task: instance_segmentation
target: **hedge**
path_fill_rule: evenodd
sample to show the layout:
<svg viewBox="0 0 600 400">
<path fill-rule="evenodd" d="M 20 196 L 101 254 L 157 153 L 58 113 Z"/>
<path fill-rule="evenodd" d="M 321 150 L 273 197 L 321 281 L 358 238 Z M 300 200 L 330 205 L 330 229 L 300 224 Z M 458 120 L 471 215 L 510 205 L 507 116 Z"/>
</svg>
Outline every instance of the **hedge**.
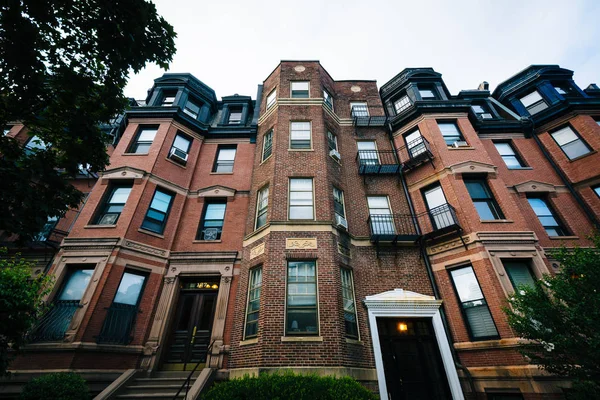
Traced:
<svg viewBox="0 0 600 400">
<path fill-rule="evenodd" d="M 284 373 L 261 374 L 257 377 L 245 376 L 239 379 L 234 379 L 215 384 L 201 399 L 206 400 L 317 400 L 375 400 L 376 396 L 369 391 L 355 380 L 348 377 L 337 378 L 331 377 L 322 377 L 315 375 L 300 375 L 288 372 Z"/>
<path fill-rule="evenodd" d="M 50 373 L 31 380 L 25 385 L 20 397 L 21 400 L 40 400 L 44 399 L 61 400 L 90 400 L 87 383 L 80 375 L 73 373 L 63 373 Z"/>
</svg>

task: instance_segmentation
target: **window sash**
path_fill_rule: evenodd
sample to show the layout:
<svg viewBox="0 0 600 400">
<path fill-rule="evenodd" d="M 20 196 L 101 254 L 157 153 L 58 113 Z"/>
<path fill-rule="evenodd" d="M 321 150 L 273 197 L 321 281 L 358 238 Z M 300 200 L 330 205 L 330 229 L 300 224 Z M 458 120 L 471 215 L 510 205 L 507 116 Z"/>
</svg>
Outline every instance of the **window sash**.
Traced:
<svg viewBox="0 0 600 400">
<path fill-rule="evenodd" d="M 357 144 L 360 165 L 378 165 L 380 164 L 377 150 L 376 141 L 358 141 Z"/>
<path fill-rule="evenodd" d="M 156 128 L 140 128 L 138 132 L 135 140 L 129 152 L 137 154 L 147 154 L 150 148 L 157 133 L 158 129 Z"/>
<path fill-rule="evenodd" d="M 333 187 L 334 209 L 335 212 L 343 218 L 345 218 L 344 203 L 344 198 L 343 191 L 335 187 Z"/>
<path fill-rule="evenodd" d="M 290 148 L 295 149 L 311 149 L 311 126 L 310 122 L 291 122 L 290 141 Z"/>
<path fill-rule="evenodd" d="M 337 143 L 337 136 L 332 133 L 329 131 L 327 131 L 327 135 L 329 150 L 338 150 Z"/>
<path fill-rule="evenodd" d="M 276 91 L 275 89 L 267 96 L 266 103 L 266 108 L 268 109 L 272 107 L 275 104 L 276 100 Z"/>
<path fill-rule="evenodd" d="M 242 109 L 238 108 L 233 108 L 229 110 L 229 114 L 228 123 L 231 124 L 239 124 L 241 123 L 242 115 Z"/>
<path fill-rule="evenodd" d="M 264 135 L 263 140 L 263 146 L 262 161 L 266 160 L 267 158 L 271 156 L 272 152 L 272 150 L 273 130 L 270 130 Z"/>
<path fill-rule="evenodd" d="M 200 228 L 197 236 L 197 240 L 221 240 L 222 234 L 225 216 L 227 203 L 226 201 L 213 201 L 206 204 L 201 221 Z M 206 233 L 206 229 L 217 230 L 216 236 L 207 239 Z"/>
<path fill-rule="evenodd" d="M 535 283 L 535 278 L 528 263 L 521 261 L 515 261 L 503 260 L 503 265 L 505 270 L 514 289 L 516 290 L 518 286 L 523 285 L 534 287 Z"/>
<path fill-rule="evenodd" d="M 437 99 L 437 96 L 434 89 L 432 88 L 419 88 L 418 90 L 420 95 L 423 100 Z"/>
<path fill-rule="evenodd" d="M 244 337 L 247 338 L 256 337 L 258 334 L 258 321 L 260 309 L 260 297 L 262 285 L 262 267 L 258 267 L 250 270 L 249 276 L 248 293 L 248 297 L 246 313 L 246 322 L 244 332 Z"/>
<path fill-rule="evenodd" d="M 484 180 L 476 179 L 465 179 L 464 181 L 470 196 L 481 219 L 484 220 L 492 220 L 501 219 L 504 217 L 489 188 Z"/>
<path fill-rule="evenodd" d="M 125 305 L 137 306 L 142 293 L 145 281 L 147 276 L 140 274 L 126 271 L 123 275 L 112 303 L 126 304 Z"/>
<path fill-rule="evenodd" d="M 333 99 L 331 95 L 328 91 L 324 89 L 323 92 L 324 102 L 327 106 L 333 110 Z"/>
<path fill-rule="evenodd" d="M 161 190 L 162 189 L 156 189 L 152 200 L 141 226 L 144 229 L 161 234 L 163 233 L 174 197 L 174 195 Z"/>
<path fill-rule="evenodd" d="M 314 219 L 314 209 L 313 186 L 312 178 L 292 178 L 289 182 L 289 219 Z"/>
<path fill-rule="evenodd" d="M 270 188 L 266 187 L 258 191 L 257 200 L 257 210 L 256 223 L 255 229 L 258 229 L 266 224 L 268 208 L 269 189 Z"/>
<path fill-rule="evenodd" d="M 404 138 L 406 144 L 408 152 L 411 158 L 413 158 L 422 153 L 426 152 L 427 150 L 425 143 L 421 134 L 418 129 L 408 134 Z"/>
<path fill-rule="evenodd" d="M 217 156 L 213 170 L 213 172 L 224 173 L 229 173 L 233 172 L 234 163 L 237 150 L 236 147 L 219 147 L 218 150 Z"/>
<path fill-rule="evenodd" d="M 438 122 L 438 126 L 447 145 L 452 146 L 455 142 L 463 140 L 461 133 L 456 123 L 452 122 Z"/>
<path fill-rule="evenodd" d="M 356 117 L 368 117 L 369 113 L 368 106 L 366 102 L 351 102 L 350 105 L 351 111 L 351 115 L 353 118 Z"/>
<path fill-rule="evenodd" d="M 358 339 L 358 330 L 357 315 L 355 303 L 355 295 L 354 291 L 352 271 L 345 268 L 341 268 L 341 278 L 342 298 L 345 327 L 345 333 L 346 337 Z"/>
<path fill-rule="evenodd" d="M 541 96 L 538 91 L 533 91 L 533 92 L 519 99 L 531 115 L 535 114 L 549 107 L 548 106 L 544 99 Z"/>
<path fill-rule="evenodd" d="M 191 100 L 188 100 L 185 106 L 183 112 L 195 119 L 197 119 L 199 115 L 200 111 L 200 106 L 199 106 Z"/>
<path fill-rule="evenodd" d="M 319 331 L 318 327 L 317 296 L 316 265 L 315 261 L 289 261 L 287 271 L 287 290 L 286 313 L 286 334 L 291 335 L 318 335 Z"/>
<path fill-rule="evenodd" d="M 396 114 L 399 114 L 403 111 L 410 107 L 412 104 L 408 96 L 404 95 L 399 99 L 394 102 L 394 107 Z"/>
<path fill-rule="evenodd" d="M 291 82 L 291 97 L 294 98 L 309 98 L 309 82 L 307 81 L 293 81 L 295 82 Z"/>
<path fill-rule="evenodd" d="M 551 133 L 551 135 L 557 144 L 558 144 L 569 159 L 573 159 L 584 155 L 589 153 L 590 149 L 574 130 L 568 126 Z"/>
<path fill-rule="evenodd" d="M 102 210 L 96 218 L 96 225 L 115 225 L 127 201 L 133 186 L 116 186 L 111 189 L 111 192 L 102 208 Z"/>
<path fill-rule="evenodd" d="M 497 337 L 499 336 L 488 306 L 477 279 L 472 266 L 451 270 L 450 273 L 461 307 L 468 329 L 470 335 L 473 340 L 482 340 Z"/>
<path fill-rule="evenodd" d="M 540 223 L 544 228 L 549 236 L 565 236 L 566 232 L 558 221 L 553 211 L 544 199 L 540 198 L 528 198 L 528 202 L 529 202 Z"/>
<path fill-rule="evenodd" d="M 177 134 L 174 140 L 172 147 L 184 152 L 187 154 L 189 150 L 191 144 L 191 140 L 184 136 L 180 134 Z"/>
<path fill-rule="evenodd" d="M 511 144 L 507 142 L 493 142 L 498 152 L 501 156 L 506 165 L 510 169 L 514 169 L 523 168 L 523 165 L 516 153 Z"/>
</svg>

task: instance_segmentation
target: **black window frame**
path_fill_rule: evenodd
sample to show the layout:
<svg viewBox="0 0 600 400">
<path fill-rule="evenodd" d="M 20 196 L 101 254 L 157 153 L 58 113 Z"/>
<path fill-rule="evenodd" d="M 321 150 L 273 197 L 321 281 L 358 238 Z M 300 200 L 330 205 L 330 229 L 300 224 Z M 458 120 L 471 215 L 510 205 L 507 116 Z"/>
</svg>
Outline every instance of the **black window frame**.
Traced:
<svg viewBox="0 0 600 400">
<path fill-rule="evenodd" d="M 255 220 L 255 230 L 259 229 L 266 225 L 268 217 L 269 199 L 269 186 L 265 185 L 257 191 L 256 213 Z M 266 191 L 266 205 L 263 207 L 261 207 L 261 193 L 265 193 L 263 192 Z M 259 220 L 264 214 L 264 223 L 259 225 Z"/>
<path fill-rule="evenodd" d="M 340 267 L 340 278 L 342 293 L 342 309 L 344 316 L 345 337 L 356 340 L 359 340 L 360 334 L 359 330 L 354 282 L 353 270 L 345 267 Z M 346 310 L 345 302 L 347 297 L 345 291 L 351 293 L 352 299 L 353 312 L 354 322 L 349 315 L 352 311 Z M 350 285 L 345 287 L 343 274 L 345 273 L 349 274 L 348 275 Z"/>
<path fill-rule="evenodd" d="M 495 220 L 500 220 L 505 219 L 504 215 L 501 208 L 495 198 L 494 194 L 491 190 L 488 184 L 485 176 L 475 176 L 463 175 L 463 181 L 471 199 L 474 205 L 477 203 L 483 203 L 487 204 L 488 208 L 492 214 Z M 467 182 L 474 182 L 481 183 L 483 188 L 486 193 L 487 197 L 483 198 L 474 198 L 469 189 Z M 477 210 L 479 216 L 481 220 L 485 220 L 481 216 Z"/>
<path fill-rule="evenodd" d="M 345 200 L 344 191 L 335 186 L 333 186 L 332 195 L 333 195 L 334 205 L 334 213 L 345 219 L 346 218 L 345 205 Z M 336 191 L 340 192 L 338 197 L 342 200 L 338 201 L 336 197 Z"/>
<path fill-rule="evenodd" d="M 127 203 L 110 203 L 111 199 L 117 190 L 121 188 L 129 188 L 130 190 L 128 196 L 129 197 L 133 188 L 133 182 L 127 181 L 126 182 L 110 183 L 106 192 L 103 197 L 97 212 L 95 214 L 90 225 L 107 226 L 115 225 L 118 221 L 123 209 Z M 111 206 L 122 206 L 121 210 L 118 214 L 113 224 L 101 224 L 100 221 L 105 215 L 110 214 L 116 214 L 118 213 L 108 211 Z"/>
<path fill-rule="evenodd" d="M 272 153 L 274 130 L 275 129 L 271 128 L 263 135 L 262 150 L 261 162 L 263 162 L 269 158 L 272 154 Z"/>
<path fill-rule="evenodd" d="M 338 144 L 337 135 L 332 132 L 331 130 L 327 129 L 327 137 L 328 147 L 329 151 L 334 150 L 339 152 L 338 148 Z"/>
<path fill-rule="evenodd" d="M 495 140 L 491 142 L 493 143 L 496 149 L 503 160 L 506 167 L 510 170 L 516 170 L 526 168 L 530 167 L 524 160 L 521 154 L 517 150 L 515 145 L 514 147 L 514 142 L 511 140 Z M 507 144 L 512 151 L 514 155 L 502 155 L 496 144 Z M 505 157 L 513 157 L 518 163 L 520 167 L 510 167 L 506 161 Z"/>
<path fill-rule="evenodd" d="M 161 91 L 160 103 L 159 106 L 166 107 L 170 107 L 174 106 L 177 98 L 178 90 L 176 89 L 167 89 Z M 174 101 L 165 103 L 165 99 L 169 98 L 172 97 Z"/>
<path fill-rule="evenodd" d="M 198 229 L 196 236 L 196 240 L 207 241 L 217 241 L 221 240 L 223 233 L 227 209 L 227 198 L 211 198 L 205 200 Z M 225 206 L 223 212 L 223 219 L 207 219 L 206 217 L 209 207 L 214 204 L 222 204 Z M 209 239 L 207 240 L 204 233 L 207 228 L 216 228 L 213 226 L 206 226 L 206 221 L 221 221 L 221 225 L 219 230 L 215 239 Z"/>
<path fill-rule="evenodd" d="M 242 124 L 243 112 L 243 106 L 239 105 L 228 106 L 227 124 L 232 125 L 240 125 Z M 239 120 L 233 120 L 232 122 L 232 115 L 236 115 L 239 114 Z"/>
<path fill-rule="evenodd" d="M 549 201 L 547 196 L 532 195 L 527 197 L 528 203 L 541 226 L 549 237 L 556 237 L 569 236 L 570 232 L 566 227 L 562 219 L 556 211 L 552 204 Z M 544 225 L 541 220 L 539 215 L 535 212 L 535 210 L 531 204 L 530 199 L 537 199 L 542 201 L 550 212 L 550 216 L 556 221 L 557 225 Z M 557 230 L 558 235 L 549 235 L 547 231 L 547 227 L 552 228 Z M 544 215 L 541 217 L 548 217 L 548 215 Z"/>
<path fill-rule="evenodd" d="M 532 259 L 514 258 L 501 258 L 500 260 L 507 276 L 514 290 L 516 291 L 517 287 L 509 270 L 506 266 L 506 263 L 519 263 L 523 264 L 529 273 L 533 281 L 538 280 L 533 270 L 531 263 Z"/>
<path fill-rule="evenodd" d="M 436 120 L 437 125 L 444 140 L 447 146 L 452 147 L 456 142 L 461 141 L 465 141 L 464 136 L 458 125 L 457 120 Z M 458 139 L 453 141 L 452 143 L 448 143 L 447 137 L 454 137 L 457 135 L 449 136 L 444 136 L 444 132 L 442 129 L 441 125 L 453 125 L 456 129 L 457 134 L 458 132 Z"/>
<path fill-rule="evenodd" d="M 549 106 L 548 102 L 538 89 L 539 88 L 535 88 L 535 89 L 529 92 L 525 95 L 517 98 L 521 104 L 526 110 L 530 115 L 534 115 L 547 109 Z M 540 99 L 532 103 L 528 106 L 525 105 L 522 100 L 523 99 L 533 94 L 535 91 L 540 98 Z M 534 110 L 542 104 L 546 106 L 532 113 L 531 110 Z"/>
<path fill-rule="evenodd" d="M 318 272 L 316 259 L 307 259 L 303 260 L 299 259 L 288 259 L 286 265 L 286 282 L 285 323 L 285 336 L 318 336 L 320 332 L 319 303 L 318 280 Z M 313 284 L 315 289 L 315 306 L 290 306 L 289 296 L 290 296 L 289 290 L 290 286 L 290 263 L 312 263 L 314 267 L 314 282 L 310 282 L 306 281 L 302 282 L 293 282 L 296 284 Z M 289 317 L 290 309 L 295 310 L 313 310 L 316 318 L 316 332 L 306 330 L 302 331 L 292 331 L 288 329 L 289 323 Z"/>
<path fill-rule="evenodd" d="M 417 90 L 419 94 L 419 96 L 423 101 L 434 100 L 439 100 L 440 96 L 435 85 L 425 84 L 418 84 L 417 86 Z M 427 90 L 431 92 L 433 96 L 434 97 L 423 97 L 421 91 L 423 90 Z"/>
<path fill-rule="evenodd" d="M 186 101 L 182 108 L 182 111 L 191 118 L 195 120 L 197 120 L 200 115 L 202 109 L 203 103 L 195 98 L 196 97 L 189 96 Z M 188 104 L 191 104 L 199 109 L 197 112 L 188 107 Z"/>
<path fill-rule="evenodd" d="M 481 120 L 487 120 L 494 119 L 494 115 L 492 114 L 491 110 L 487 104 L 471 104 L 471 109 L 477 118 Z M 481 108 L 481 112 L 479 112 L 474 108 L 477 107 Z M 485 116 L 489 114 L 489 117 Z"/>
<path fill-rule="evenodd" d="M 450 281 L 452 285 L 455 296 L 461 312 L 462 318 L 468 334 L 471 341 L 475 341 L 496 340 L 501 338 L 498 329 L 486 298 L 474 268 L 471 264 L 465 264 L 449 269 L 447 269 Z M 478 337 L 474 337 L 470 323 L 466 314 L 464 304 L 461 299 L 453 277 L 452 272 L 471 267 L 471 268 L 480 291 L 483 297 L 476 300 L 471 300 L 468 302 L 484 301 L 480 306 L 486 306 L 493 324 L 496 331 L 496 335 L 491 335 Z"/>
<path fill-rule="evenodd" d="M 243 334 L 244 340 L 257 337 L 258 335 L 258 326 L 260 314 L 260 298 L 262 293 L 263 273 L 262 264 L 249 269 L 248 276 L 248 286 L 246 307 L 245 314 L 244 330 Z M 255 273 L 260 270 L 260 283 L 258 284 L 254 283 Z M 249 334 L 248 329 L 250 325 L 256 325 L 256 333 Z M 256 308 L 251 311 L 250 307 L 252 301 L 256 301 L 258 305 Z M 249 322 L 249 318 L 250 314 L 256 314 L 256 318 Z M 259 291 L 256 299 L 252 298 L 252 293 Z"/>
<path fill-rule="evenodd" d="M 559 127 L 548 132 L 551 137 L 567 158 L 570 161 L 576 160 L 580 158 L 588 155 L 592 153 L 593 151 L 592 147 L 586 142 L 575 128 L 570 124 L 566 124 Z M 566 152 L 563 147 L 564 146 L 571 144 L 577 141 L 578 140 L 586 147 L 587 151 L 586 153 L 577 156 L 572 158 Z M 566 128 L 570 129 L 573 134 L 578 138 L 570 142 L 563 144 L 565 145 L 560 145 L 557 140 L 554 136 L 554 134 Z"/>
<path fill-rule="evenodd" d="M 173 192 L 162 188 L 157 186 L 155 190 L 141 225 L 140 229 L 159 234 L 163 234 L 165 229 L 176 194 Z M 152 217 L 149 217 L 149 213 L 152 208 L 152 202 L 154 201 L 157 191 L 170 196 L 170 198 L 168 206 L 166 212 L 161 211 L 156 209 L 152 209 L 159 213 L 164 214 L 164 218 L 160 225 L 160 230 L 157 230 L 143 226 L 147 219 L 150 219 L 154 221 L 159 221 Z"/>
<path fill-rule="evenodd" d="M 125 154 L 132 154 L 145 155 L 149 154 L 149 152 L 158 132 L 159 126 L 155 125 L 140 125 L 137 129 L 136 133 L 127 150 Z M 156 131 L 152 140 L 153 141 L 144 141 L 140 142 L 140 137 L 145 130 L 154 130 Z M 148 146 L 146 152 L 138 152 L 140 144 Z"/>
<path fill-rule="evenodd" d="M 235 159 L 237 155 L 237 144 L 228 144 L 226 145 L 218 145 L 212 170 L 212 173 L 233 173 L 235 163 Z M 233 161 L 227 160 L 218 161 L 221 153 L 221 150 L 235 150 Z M 231 166 L 231 171 L 220 171 L 219 169 Z"/>
</svg>

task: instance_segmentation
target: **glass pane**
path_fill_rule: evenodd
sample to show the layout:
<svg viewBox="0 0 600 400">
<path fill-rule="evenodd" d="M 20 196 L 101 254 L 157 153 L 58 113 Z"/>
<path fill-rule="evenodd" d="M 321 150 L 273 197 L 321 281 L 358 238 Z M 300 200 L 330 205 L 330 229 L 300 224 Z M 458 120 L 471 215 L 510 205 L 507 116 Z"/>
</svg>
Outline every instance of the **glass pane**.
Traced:
<svg viewBox="0 0 600 400">
<path fill-rule="evenodd" d="M 221 148 L 223 149 L 219 149 L 219 153 L 218 158 L 219 161 L 232 161 L 235 159 L 236 149 L 232 148 L 233 149 L 225 149 Z"/>
<path fill-rule="evenodd" d="M 292 122 L 291 125 L 291 130 L 294 131 L 310 130 L 310 122 Z"/>
<path fill-rule="evenodd" d="M 309 90 L 309 82 L 292 82 L 292 90 L 294 91 L 298 90 L 305 91 Z"/>
<path fill-rule="evenodd" d="M 520 99 L 520 100 L 525 107 L 527 107 L 541 100 L 543 100 L 539 93 L 535 91 Z"/>
<path fill-rule="evenodd" d="M 536 214 L 537 216 L 544 215 L 551 215 L 551 213 L 548 207 L 543 199 L 539 198 L 528 198 L 528 200 L 532 208 Z"/>
<path fill-rule="evenodd" d="M 156 190 L 153 200 L 151 204 L 151 208 L 161 211 L 165 213 L 167 212 L 170 202 L 172 198 L 172 195 Z"/>
<path fill-rule="evenodd" d="M 82 297 L 91 279 L 91 277 L 94 271 L 93 269 L 79 269 L 73 271 L 69 276 L 67 281 L 64 286 L 58 299 L 59 300 L 81 300 Z"/>
<path fill-rule="evenodd" d="M 552 133 L 552 136 L 561 147 L 565 144 L 566 144 L 578 139 L 577 135 L 574 133 L 570 127 L 566 127 Z"/>
<path fill-rule="evenodd" d="M 307 179 L 301 178 L 293 178 L 295 179 L 290 179 L 290 190 L 293 191 L 303 190 L 306 191 L 312 191 L 312 179 L 308 178 Z"/>
<path fill-rule="evenodd" d="M 33 136 L 27 143 L 26 147 L 30 148 L 31 149 L 45 149 L 47 146 L 43 140 L 42 140 L 37 136 Z"/>
<path fill-rule="evenodd" d="M 316 307 L 315 309 L 301 310 L 288 310 L 287 317 L 287 333 L 307 333 L 316 334 L 318 333 L 317 316 Z"/>
<path fill-rule="evenodd" d="M 419 92 L 422 98 L 424 99 L 431 98 L 435 98 L 435 94 L 434 94 L 433 90 L 429 89 L 419 89 Z"/>
<path fill-rule="evenodd" d="M 444 194 L 440 186 L 436 186 L 424 192 L 424 194 L 427 204 L 429 210 L 438 207 L 442 205 L 447 204 Z"/>
<path fill-rule="evenodd" d="M 180 135 L 176 135 L 173 145 L 173 146 L 187 153 L 189 150 L 190 142 L 191 144 L 190 140 Z"/>
<path fill-rule="evenodd" d="M 139 142 L 152 142 L 154 139 L 157 132 L 157 129 L 149 129 L 145 128 L 140 131 L 140 133 L 138 139 Z"/>
<path fill-rule="evenodd" d="M 483 294 L 476 279 L 474 272 L 471 266 L 468 267 L 450 271 L 461 302 L 466 302 L 481 299 L 483 298 Z"/>
<path fill-rule="evenodd" d="M 224 219 L 225 212 L 226 208 L 226 204 L 224 203 L 211 203 L 207 205 L 207 206 L 205 214 L 205 219 L 212 220 L 220 220 Z"/>
<path fill-rule="evenodd" d="M 521 168 L 522 166 L 518 159 L 514 156 L 503 156 L 502 158 L 509 169 L 514 169 Z"/>
<path fill-rule="evenodd" d="M 151 145 L 150 143 L 137 143 L 135 147 L 133 152 L 136 154 L 147 154 Z"/>
<path fill-rule="evenodd" d="M 507 155 L 514 155 L 514 152 L 512 148 L 509 143 L 494 143 L 494 144 L 500 155 L 504 156 Z"/>
<path fill-rule="evenodd" d="M 506 271 L 515 290 L 517 286 L 522 285 L 534 286 L 535 279 L 532 275 L 528 265 L 523 262 L 512 262 L 504 261 L 503 264 Z"/>
<path fill-rule="evenodd" d="M 188 100 L 185 107 L 187 110 L 191 111 L 192 114 L 198 115 L 200 110 L 200 107 L 193 102 L 189 100 Z"/>
<path fill-rule="evenodd" d="M 472 108 L 475 113 L 478 114 L 484 113 L 485 111 L 483 107 L 479 105 L 473 105 Z"/>
<path fill-rule="evenodd" d="M 376 146 L 375 141 L 361 141 L 357 142 L 358 151 L 375 150 L 376 150 Z"/>
<path fill-rule="evenodd" d="M 290 207 L 290 214 L 289 218 L 292 219 L 313 219 L 313 210 L 312 206 L 310 207 L 305 207 L 293 206 L 295 207 Z"/>
<path fill-rule="evenodd" d="M 438 123 L 439 128 L 443 136 L 456 136 L 460 137 L 460 133 L 455 123 Z"/>
<path fill-rule="evenodd" d="M 367 198 L 369 210 L 370 209 L 384 209 L 389 211 L 389 206 L 387 197 L 383 196 L 370 196 Z"/>
<path fill-rule="evenodd" d="M 496 219 L 496 216 L 491 208 L 490 204 L 486 201 L 477 201 L 479 202 L 474 202 L 475 207 L 481 220 L 492 220 Z"/>
<path fill-rule="evenodd" d="M 194 296 L 188 295 L 184 295 L 180 301 L 183 301 L 182 311 L 180 315 L 176 330 L 180 331 L 184 330 L 188 330 L 188 326 L 190 321 L 192 309 L 194 304 Z"/>
<path fill-rule="evenodd" d="M 144 282 L 145 280 L 145 276 L 134 274 L 129 273 L 125 272 L 120 284 L 113 302 L 131 305 L 136 305 Z"/>
<path fill-rule="evenodd" d="M 312 192 L 290 192 L 290 204 L 293 205 L 312 205 Z"/>
<path fill-rule="evenodd" d="M 132 188 L 130 187 L 122 187 L 120 188 L 116 188 L 113 193 L 109 201 L 109 203 L 113 203 L 122 204 L 126 203 L 127 200 Z"/>
<path fill-rule="evenodd" d="M 292 140 L 310 140 L 311 135 L 309 130 L 293 130 L 292 133 Z"/>
<path fill-rule="evenodd" d="M 572 159 L 582 156 L 590 152 L 587 146 L 579 139 L 576 140 L 562 147 L 567 156 Z"/>
<path fill-rule="evenodd" d="M 470 181 L 464 180 L 465 184 L 471 198 L 474 199 L 485 199 L 490 197 L 487 189 L 484 182 L 482 181 L 468 180 Z"/>
<path fill-rule="evenodd" d="M 481 306 L 472 307 L 465 309 L 465 312 L 467 320 L 471 329 L 471 333 L 474 338 L 480 338 L 484 337 L 497 336 L 498 334 L 489 310 L 487 305 L 479 305 Z"/>
</svg>

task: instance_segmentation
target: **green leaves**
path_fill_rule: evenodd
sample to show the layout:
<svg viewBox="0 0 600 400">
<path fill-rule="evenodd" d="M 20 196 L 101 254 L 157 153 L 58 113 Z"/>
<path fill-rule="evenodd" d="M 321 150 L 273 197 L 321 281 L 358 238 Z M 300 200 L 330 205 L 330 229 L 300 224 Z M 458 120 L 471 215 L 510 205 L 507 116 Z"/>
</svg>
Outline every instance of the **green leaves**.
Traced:
<svg viewBox="0 0 600 400">
<path fill-rule="evenodd" d="M 52 281 L 49 276 L 41 275 L 35 279 L 31 277 L 34 264 L 22 259 L 18 257 L 8 258 L 0 258 L 0 376 L 5 375 L 8 365 L 15 351 L 19 350 L 20 346 L 25 343 L 25 334 L 41 316 L 46 309 L 42 300 L 50 292 Z M 0 249 L 0 256 L 4 256 L 7 249 Z"/>
<path fill-rule="evenodd" d="M 560 262 L 561 268 L 556 276 L 545 276 L 535 283 L 535 287 L 520 286 L 509 300 L 510 308 L 505 309 L 511 327 L 522 337 L 531 341 L 522 347 L 521 352 L 542 368 L 550 372 L 571 378 L 582 385 L 575 385 L 583 391 L 589 388 L 600 391 L 600 253 L 600 236 L 594 236 L 594 248 L 560 249 L 550 256 Z"/>
<path fill-rule="evenodd" d="M 3 126 L 10 122 L 23 122 L 32 136 L 36 135 L 52 147 L 35 156 L 20 150 L 10 138 L 0 137 L 0 180 L 7 189 L 0 194 L 0 229 L 27 237 L 34 235 L 45 224 L 47 216 L 61 215 L 70 207 L 78 206 L 82 194 L 71 188 L 66 178 L 75 176 L 79 165 L 89 164 L 92 171 L 101 171 L 109 164 L 106 152 L 107 138 L 98 127 L 123 111 L 127 103 L 123 93 L 130 71 L 138 72 L 150 61 L 166 69 L 175 52 L 173 27 L 157 14 L 153 3 L 143 0 L 80 0 L 75 2 L 64 0 L 45 2 L 34 0 L 8 0 L 0 4 L 0 122 Z M 55 177 L 54 169 L 63 169 L 68 174 Z M 17 193 L 28 194 L 23 203 Z"/>
</svg>

